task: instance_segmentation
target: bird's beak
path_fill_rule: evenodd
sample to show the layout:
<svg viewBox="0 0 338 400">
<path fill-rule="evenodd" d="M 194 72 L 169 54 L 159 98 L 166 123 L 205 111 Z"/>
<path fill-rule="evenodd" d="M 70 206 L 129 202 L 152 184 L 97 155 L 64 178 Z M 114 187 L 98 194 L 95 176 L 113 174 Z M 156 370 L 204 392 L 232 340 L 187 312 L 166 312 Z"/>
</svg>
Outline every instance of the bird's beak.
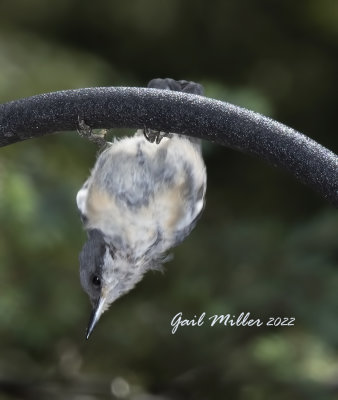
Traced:
<svg viewBox="0 0 338 400">
<path fill-rule="evenodd" d="M 102 293 L 96 305 L 94 308 L 91 315 L 88 326 L 86 335 L 86 339 L 88 339 L 97 323 L 99 320 L 104 310 L 104 306 L 106 301 L 106 298 Z"/>
</svg>

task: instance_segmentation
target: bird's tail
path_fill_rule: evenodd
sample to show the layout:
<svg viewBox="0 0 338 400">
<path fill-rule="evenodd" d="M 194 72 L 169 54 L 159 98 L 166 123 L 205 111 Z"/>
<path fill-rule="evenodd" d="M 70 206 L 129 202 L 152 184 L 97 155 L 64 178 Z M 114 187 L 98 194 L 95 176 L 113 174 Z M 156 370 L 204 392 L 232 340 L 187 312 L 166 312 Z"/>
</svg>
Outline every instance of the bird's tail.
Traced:
<svg viewBox="0 0 338 400">
<path fill-rule="evenodd" d="M 151 80 L 150 80 L 148 84 L 148 88 L 151 88 L 176 91 L 204 96 L 204 89 L 202 85 L 193 81 L 179 80 L 178 81 L 170 78 L 156 78 Z M 183 136 L 190 140 L 196 147 L 197 151 L 201 151 L 201 140 L 190 136 Z"/>
</svg>

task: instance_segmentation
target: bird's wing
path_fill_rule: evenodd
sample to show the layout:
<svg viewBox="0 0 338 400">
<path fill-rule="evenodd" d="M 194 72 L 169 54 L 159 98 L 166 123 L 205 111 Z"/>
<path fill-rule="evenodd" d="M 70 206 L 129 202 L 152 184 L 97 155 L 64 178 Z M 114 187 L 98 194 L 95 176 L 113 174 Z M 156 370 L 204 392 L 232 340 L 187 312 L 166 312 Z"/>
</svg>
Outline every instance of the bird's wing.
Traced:
<svg viewBox="0 0 338 400">
<path fill-rule="evenodd" d="M 86 204 L 88 192 L 89 180 L 89 178 L 83 185 L 77 194 L 76 199 L 77 206 L 81 216 L 82 222 L 85 222 L 86 218 L 86 213 L 87 215 L 86 208 Z"/>
</svg>

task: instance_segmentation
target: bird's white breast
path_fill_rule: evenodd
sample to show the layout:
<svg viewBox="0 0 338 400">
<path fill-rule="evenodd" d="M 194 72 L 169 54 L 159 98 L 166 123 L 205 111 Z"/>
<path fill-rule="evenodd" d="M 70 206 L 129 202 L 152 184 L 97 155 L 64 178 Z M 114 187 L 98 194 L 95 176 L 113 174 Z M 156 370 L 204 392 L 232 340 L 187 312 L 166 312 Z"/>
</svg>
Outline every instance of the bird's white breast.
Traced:
<svg viewBox="0 0 338 400">
<path fill-rule="evenodd" d="M 162 245 L 169 248 L 173 244 L 175 234 L 191 224 L 203 208 L 206 183 L 206 175 L 205 166 L 201 155 L 196 146 L 186 138 L 175 136 L 170 139 L 163 139 L 160 144 L 149 143 L 142 135 L 136 135 L 115 142 L 99 156 L 90 177 L 78 193 L 77 198 L 77 203 L 80 210 L 87 218 L 88 229 L 94 228 L 99 229 L 113 241 L 119 241 L 130 248 L 135 253 L 142 255 L 158 238 L 160 232 Z M 203 195 L 197 200 L 193 193 L 187 194 L 192 184 L 194 188 L 202 188 Z"/>
</svg>

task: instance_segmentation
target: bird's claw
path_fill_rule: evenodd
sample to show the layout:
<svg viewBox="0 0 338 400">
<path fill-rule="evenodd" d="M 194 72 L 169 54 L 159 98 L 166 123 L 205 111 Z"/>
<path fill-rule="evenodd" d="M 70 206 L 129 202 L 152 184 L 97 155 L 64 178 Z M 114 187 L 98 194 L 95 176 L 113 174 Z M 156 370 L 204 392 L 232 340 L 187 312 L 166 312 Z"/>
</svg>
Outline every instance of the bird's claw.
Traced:
<svg viewBox="0 0 338 400">
<path fill-rule="evenodd" d="M 103 129 L 96 132 L 98 133 L 94 133 L 92 129 L 89 125 L 87 125 L 83 119 L 78 118 L 78 122 L 77 131 L 80 137 L 85 138 L 99 145 L 99 146 L 103 146 L 107 143 L 105 137 L 109 130 Z"/>
<path fill-rule="evenodd" d="M 159 144 L 164 137 L 171 138 L 172 136 L 172 134 L 171 133 L 154 130 L 145 127 L 143 130 L 143 133 L 145 137 L 150 143 L 154 143 Z"/>
</svg>

